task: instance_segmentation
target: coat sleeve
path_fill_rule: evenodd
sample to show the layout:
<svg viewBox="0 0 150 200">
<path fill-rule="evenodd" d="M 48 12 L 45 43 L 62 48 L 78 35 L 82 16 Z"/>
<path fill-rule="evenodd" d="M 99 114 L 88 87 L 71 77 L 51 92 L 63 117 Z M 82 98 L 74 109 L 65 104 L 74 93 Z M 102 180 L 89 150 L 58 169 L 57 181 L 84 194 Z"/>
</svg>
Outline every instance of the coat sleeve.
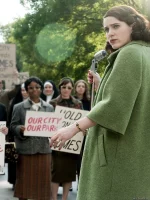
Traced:
<svg viewBox="0 0 150 200">
<path fill-rule="evenodd" d="M 121 134 L 125 134 L 125 132 L 131 117 L 141 85 L 142 81 L 142 53 L 134 47 L 130 46 L 123 48 L 119 53 L 113 65 L 113 67 L 105 83 L 104 83 L 102 92 L 100 98 L 99 92 L 101 89 L 100 87 L 97 95 L 96 104 L 92 109 L 87 116 L 89 118 L 101 126 Z"/>
<path fill-rule="evenodd" d="M 7 113 L 5 105 L 4 108 L 4 121 L 7 121 Z"/>
<path fill-rule="evenodd" d="M 10 128 L 14 136 L 15 136 L 19 139 L 22 140 L 26 140 L 28 137 L 22 135 L 20 131 L 20 127 L 25 124 L 21 124 L 21 116 L 20 116 L 22 113 L 20 109 L 20 105 L 15 105 L 13 109 L 12 118 L 10 126 Z"/>
<path fill-rule="evenodd" d="M 20 83 L 19 85 L 15 85 L 15 88 L 7 92 L 8 97 L 9 101 L 13 98 L 14 98 L 17 93 L 19 90 L 21 86 Z"/>
<path fill-rule="evenodd" d="M 48 112 L 54 112 L 54 107 L 50 104 L 48 104 Z"/>
<path fill-rule="evenodd" d="M 5 104 L 4 106 L 1 102 L 0 105 L 0 121 L 7 121 L 7 114 Z"/>
</svg>

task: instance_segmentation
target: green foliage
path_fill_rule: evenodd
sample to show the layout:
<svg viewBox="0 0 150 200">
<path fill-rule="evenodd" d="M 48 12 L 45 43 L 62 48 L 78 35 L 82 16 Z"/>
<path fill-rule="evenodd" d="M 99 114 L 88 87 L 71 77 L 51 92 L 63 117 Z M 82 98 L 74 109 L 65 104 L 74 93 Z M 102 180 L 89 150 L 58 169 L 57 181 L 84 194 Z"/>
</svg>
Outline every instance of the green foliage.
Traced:
<svg viewBox="0 0 150 200">
<path fill-rule="evenodd" d="M 76 35 L 75 31 L 67 27 L 65 24 L 53 23 L 54 24 L 49 24 L 42 29 L 38 35 L 36 40 L 35 47 L 37 52 L 45 64 L 52 62 L 59 62 L 71 56 L 72 52 L 73 52 L 76 39 Z M 64 50 L 65 48 L 65 52 Z"/>
<path fill-rule="evenodd" d="M 119 4 L 124 4 L 131 5 L 137 8 L 140 6 L 144 9 L 141 5 L 139 1 L 129 0 L 77 0 L 21 0 L 21 3 L 25 6 L 30 6 L 32 12 L 26 15 L 24 19 L 19 19 L 15 22 L 13 24 L 2 27 L 1 31 L 5 38 L 6 42 L 12 43 L 16 43 L 17 47 L 17 58 L 18 68 L 23 71 L 29 71 L 31 75 L 38 75 L 42 80 L 51 79 L 57 83 L 64 76 L 70 76 L 75 80 L 82 79 L 86 79 L 86 74 L 91 64 L 94 54 L 105 47 L 105 35 L 103 31 L 102 20 L 103 22 L 103 16 L 110 7 Z M 105 68 L 107 60 L 106 59 L 99 64 L 98 71 L 102 74 Z"/>
</svg>

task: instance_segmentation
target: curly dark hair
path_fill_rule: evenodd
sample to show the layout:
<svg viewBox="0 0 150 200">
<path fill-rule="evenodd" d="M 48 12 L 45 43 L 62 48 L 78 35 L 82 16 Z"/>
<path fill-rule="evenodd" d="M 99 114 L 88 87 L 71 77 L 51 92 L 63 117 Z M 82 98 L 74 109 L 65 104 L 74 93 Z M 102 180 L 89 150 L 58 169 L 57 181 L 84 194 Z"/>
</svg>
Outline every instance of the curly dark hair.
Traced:
<svg viewBox="0 0 150 200">
<path fill-rule="evenodd" d="M 41 90 L 43 90 L 44 86 L 43 87 L 43 82 L 37 77 L 33 76 L 31 77 L 26 80 L 24 84 L 25 84 L 25 88 L 27 92 L 28 91 L 28 87 L 32 81 L 33 82 L 34 82 L 40 85 L 41 86 Z"/>
<path fill-rule="evenodd" d="M 119 6 L 115 6 L 108 10 L 104 16 L 104 18 L 111 16 L 116 18 L 121 21 L 122 21 L 129 25 L 129 26 L 132 25 L 132 32 L 131 36 L 132 40 L 141 40 L 147 42 L 149 42 L 150 40 L 150 24 L 149 22 L 144 15 L 141 14 L 133 8 L 129 6 L 123 5 Z"/>
</svg>

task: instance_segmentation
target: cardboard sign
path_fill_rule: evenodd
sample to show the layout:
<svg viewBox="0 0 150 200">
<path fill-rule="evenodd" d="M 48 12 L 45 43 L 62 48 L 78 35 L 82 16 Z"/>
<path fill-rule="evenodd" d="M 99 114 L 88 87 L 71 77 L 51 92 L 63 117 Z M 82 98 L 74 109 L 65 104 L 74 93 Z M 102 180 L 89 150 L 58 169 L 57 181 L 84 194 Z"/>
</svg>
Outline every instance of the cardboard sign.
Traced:
<svg viewBox="0 0 150 200">
<path fill-rule="evenodd" d="M 19 78 L 21 82 L 25 82 L 29 77 L 29 72 L 19 72 L 19 77 L 17 78 Z"/>
<path fill-rule="evenodd" d="M 12 89 L 15 87 L 16 83 L 16 75 L 14 78 L 14 74 L 12 74 L 8 76 L 8 80 L 5 81 L 8 83 L 10 84 L 8 85 L 7 83 L 7 88 Z M 20 83 L 24 83 L 29 77 L 29 72 L 19 72 L 18 74 L 18 78 L 20 81 Z"/>
<path fill-rule="evenodd" d="M 71 108 L 59 106 L 56 106 L 55 112 L 57 117 L 58 116 L 62 118 L 62 119 L 59 124 L 58 128 L 62 128 L 70 125 L 76 121 L 84 117 L 88 114 L 89 111 L 82 110 Z M 60 151 L 65 152 L 69 153 L 80 154 L 81 149 L 84 137 L 82 132 L 79 132 L 69 140 L 66 141 L 64 145 Z M 59 151 L 58 149 L 59 147 L 58 145 L 55 149 L 52 147 L 53 150 Z"/>
<path fill-rule="evenodd" d="M 15 68 L 16 70 L 16 45 L 14 44 L 0 44 L 0 74 L 12 74 L 14 70 Z"/>
<path fill-rule="evenodd" d="M 0 132 L 0 166 L 4 167 L 2 166 L 4 166 L 4 162 L 5 150 L 5 135 L 4 134 Z M 6 122 L 2 121 L 0 121 L 0 131 L 1 129 L 1 128 L 6 126 Z"/>
<path fill-rule="evenodd" d="M 4 81 L 3 82 L 4 87 L 3 89 L 9 90 L 14 88 L 15 82 L 17 81 L 17 77 L 15 71 L 16 73 L 16 45 L 14 44 L 6 44 L 0 43 L 0 80 Z M 27 72 L 20 72 L 18 78 L 23 82 L 29 77 L 29 73 Z"/>
<path fill-rule="evenodd" d="M 15 78 L 15 76 L 13 77 L 14 72 L 16 69 L 16 45 L 14 44 L 2 44 L 1 42 L 0 47 L 0 80 L 4 80 L 2 81 L 5 82 L 5 89 L 11 89 L 12 82 L 13 81 L 11 80 Z"/>
<path fill-rule="evenodd" d="M 24 135 L 27 136 L 34 136 L 47 137 L 51 137 L 56 131 L 58 127 L 58 125 L 62 119 L 61 118 L 61 117 L 57 115 L 53 112 L 41 112 L 31 111 L 27 111 L 26 114 L 25 126 L 25 130 Z"/>
<path fill-rule="evenodd" d="M 48 137 L 52 137 L 56 132 L 59 128 L 65 127 L 86 116 L 89 111 L 82 110 L 71 108 L 64 107 L 60 106 L 56 106 L 55 112 L 41 112 L 31 111 L 27 111 L 26 115 L 25 126 L 25 130 L 24 135 L 27 136 L 33 136 Z M 69 140 L 68 140 L 60 151 L 65 152 L 71 153 L 80 154 L 81 149 L 84 137 L 82 132 L 80 132 L 77 134 Z M 56 149 L 52 148 L 54 150 L 58 151 L 59 145 Z"/>
</svg>

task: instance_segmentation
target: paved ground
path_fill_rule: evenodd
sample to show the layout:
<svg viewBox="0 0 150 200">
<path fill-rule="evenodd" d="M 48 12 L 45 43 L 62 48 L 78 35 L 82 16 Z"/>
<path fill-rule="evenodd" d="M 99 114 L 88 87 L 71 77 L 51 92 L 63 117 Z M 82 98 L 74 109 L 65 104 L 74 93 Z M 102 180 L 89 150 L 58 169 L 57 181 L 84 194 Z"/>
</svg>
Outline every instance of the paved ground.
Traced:
<svg viewBox="0 0 150 200">
<path fill-rule="evenodd" d="M 18 200 L 18 198 L 14 198 L 13 195 L 12 185 L 7 182 L 7 164 L 4 169 L 5 175 L 0 175 L 0 200 Z M 73 191 L 71 192 L 69 192 L 68 200 L 76 200 L 77 190 L 77 183 L 75 182 L 73 182 Z M 62 189 L 60 186 L 58 194 L 58 200 L 61 200 Z"/>
</svg>

